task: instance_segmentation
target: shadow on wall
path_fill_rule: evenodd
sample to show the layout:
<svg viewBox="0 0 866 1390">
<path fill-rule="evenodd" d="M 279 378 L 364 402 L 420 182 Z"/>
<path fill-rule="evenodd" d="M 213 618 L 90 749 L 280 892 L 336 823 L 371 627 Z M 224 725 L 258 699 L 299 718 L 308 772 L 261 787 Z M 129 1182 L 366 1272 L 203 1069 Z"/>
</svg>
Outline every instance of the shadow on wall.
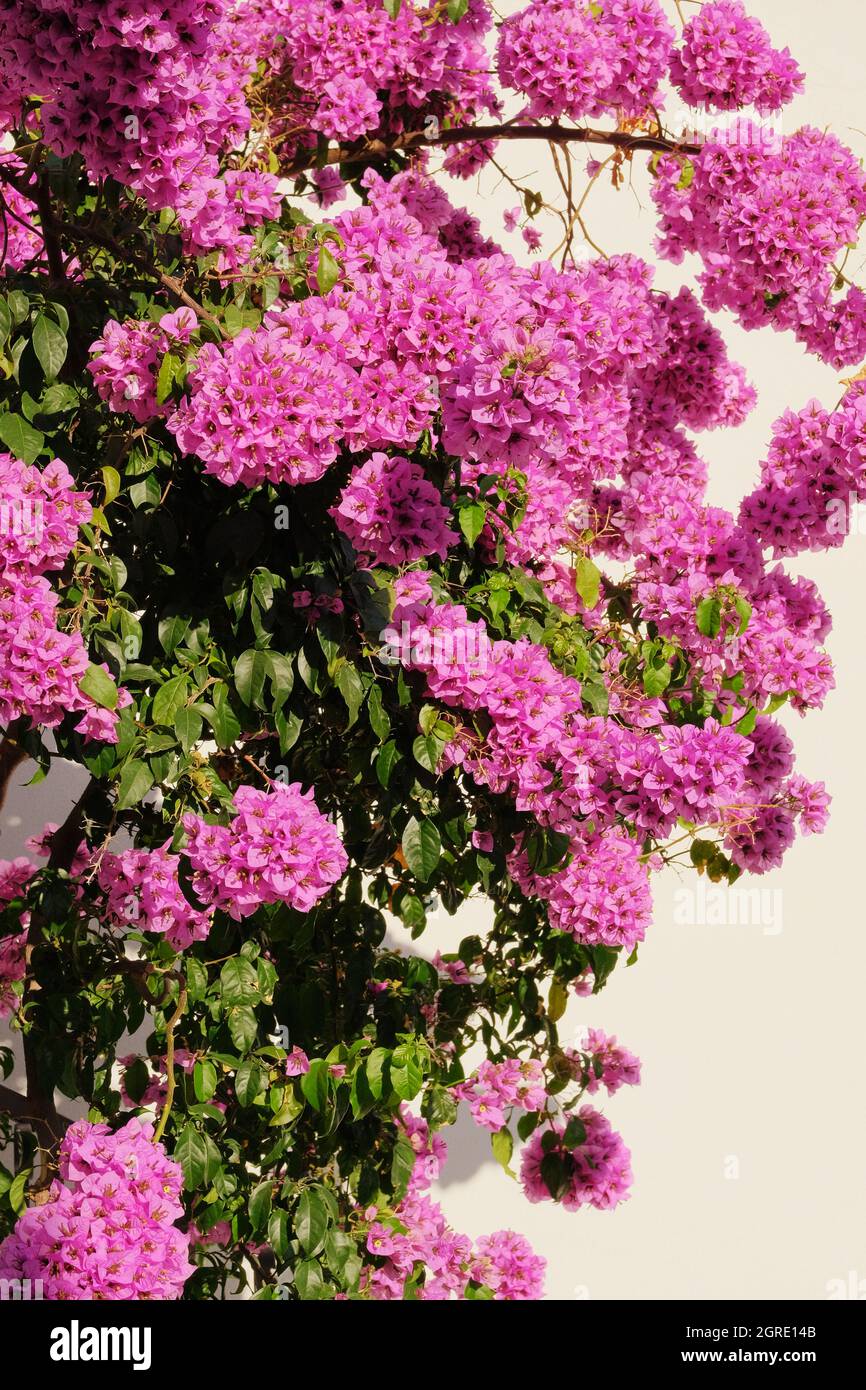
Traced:
<svg viewBox="0 0 866 1390">
<path fill-rule="evenodd" d="M 452 1127 L 439 1132 L 448 1144 L 448 1157 L 437 1183 L 437 1188 L 446 1189 L 459 1185 L 470 1180 L 487 1166 L 498 1167 L 491 1152 L 490 1133 L 475 1124 L 466 1107 L 461 1106 L 456 1124 Z"/>
</svg>

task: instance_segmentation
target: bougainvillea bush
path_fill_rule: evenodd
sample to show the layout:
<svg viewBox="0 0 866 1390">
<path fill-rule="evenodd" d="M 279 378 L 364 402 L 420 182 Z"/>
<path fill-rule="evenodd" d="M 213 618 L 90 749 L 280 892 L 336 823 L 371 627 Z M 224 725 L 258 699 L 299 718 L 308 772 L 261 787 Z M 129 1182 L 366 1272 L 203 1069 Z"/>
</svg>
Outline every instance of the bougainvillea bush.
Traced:
<svg viewBox="0 0 866 1390">
<path fill-rule="evenodd" d="M 531 1201 L 611 1210 L 629 1195 L 630 1153 L 603 1113 L 604 1095 L 641 1079 L 638 1058 L 599 1029 L 569 1047 L 556 1031 L 571 995 L 600 992 L 613 971 L 635 963 L 651 920 L 650 874 L 672 861 L 725 882 L 776 867 L 796 836 L 823 828 L 829 797 L 799 771 L 776 710 L 819 708 L 834 679 L 823 645 L 831 620 L 813 584 L 787 568 L 790 555 L 841 543 L 840 507 L 864 498 L 866 299 L 843 271 L 866 211 L 866 174 L 832 133 L 772 124 L 805 82 L 799 66 L 735 0 L 666 9 L 656 0 L 535 0 L 500 19 L 484 0 L 1 0 L 0 5 L 0 443 L 0 769 L 6 782 L 27 757 L 41 779 L 60 759 L 78 765 L 84 791 L 22 858 L 0 863 L 0 1003 L 24 1064 L 3 1090 L 0 1277 L 42 1279 L 46 1298 L 98 1298 L 521 1299 L 541 1296 L 544 1263 L 513 1230 L 470 1240 L 452 1229 L 430 1191 L 460 1106 L 491 1136 L 494 1155 Z M 747 328 L 792 334 L 816 358 L 850 374 L 837 407 L 795 401 L 774 427 L 754 488 L 736 516 L 709 504 L 696 434 L 741 423 L 756 395 L 707 314 L 724 308 Z M 621 183 L 648 162 L 662 258 L 697 257 L 699 292 L 656 290 L 651 265 L 588 247 L 581 208 L 585 180 Z M 507 255 L 446 192 L 439 174 L 468 178 L 493 161 L 513 184 L 520 256 Z M 487 901 L 489 928 L 443 956 L 423 936 L 433 901 L 451 915 L 470 899 Z M 556 208 L 507 172 L 520 140 L 549 151 L 563 191 Z M 544 217 L 560 220 L 562 239 L 551 260 L 537 257 Z"/>
</svg>

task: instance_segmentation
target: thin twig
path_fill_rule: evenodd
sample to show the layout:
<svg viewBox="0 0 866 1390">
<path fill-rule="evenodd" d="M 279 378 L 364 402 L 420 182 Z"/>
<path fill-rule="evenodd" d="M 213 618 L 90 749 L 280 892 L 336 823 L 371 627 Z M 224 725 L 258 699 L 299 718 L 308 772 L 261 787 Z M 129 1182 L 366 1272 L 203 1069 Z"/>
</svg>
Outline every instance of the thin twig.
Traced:
<svg viewBox="0 0 866 1390">
<path fill-rule="evenodd" d="M 166 1095 L 159 1121 L 153 1136 L 153 1142 L 158 1143 L 162 1137 L 171 1111 L 175 1088 L 174 1065 L 174 1030 L 185 1009 L 187 1000 L 187 992 L 185 984 L 181 984 L 176 1010 L 166 1024 L 166 1058 L 167 1078 Z"/>
</svg>

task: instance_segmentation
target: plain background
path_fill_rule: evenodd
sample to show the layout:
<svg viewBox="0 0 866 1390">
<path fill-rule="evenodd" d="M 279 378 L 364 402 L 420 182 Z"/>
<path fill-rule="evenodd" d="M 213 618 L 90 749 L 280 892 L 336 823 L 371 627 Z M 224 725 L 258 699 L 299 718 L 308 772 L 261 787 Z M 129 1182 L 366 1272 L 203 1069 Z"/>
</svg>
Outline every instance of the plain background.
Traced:
<svg viewBox="0 0 866 1390">
<path fill-rule="evenodd" d="M 866 965 L 862 887 L 864 746 L 861 730 L 866 669 L 862 599 L 866 590 L 866 509 L 862 525 L 839 552 L 794 558 L 789 567 L 818 581 L 836 621 L 829 643 L 838 683 L 822 711 L 785 720 L 797 743 L 799 771 L 826 783 L 834 798 L 831 824 L 823 836 L 798 840 L 779 872 L 743 883 L 775 892 L 771 930 L 761 925 L 678 925 L 676 892 L 695 883 L 668 870 L 654 877 L 655 918 L 634 969 L 619 969 L 598 998 L 574 1001 L 562 1026 L 566 1042 L 584 1026 L 602 1027 L 642 1056 L 643 1086 L 624 1090 L 601 1105 L 631 1148 L 635 1178 L 632 1199 L 613 1212 L 568 1214 L 549 1203 L 534 1207 L 491 1159 L 488 1135 L 463 1119 L 450 1135 L 451 1157 L 438 1191 L 451 1223 L 472 1236 L 507 1226 L 523 1232 L 548 1262 L 547 1296 L 558 1299 L 866 1297 L 866 1122 L 861 1081 L 866 1033 L 862 1000 Z M 807 93 L 783 114 L 783 131 L 805 123 L 832 128 L 861 155 L 866 149 L 866 112 L 862 111 L 866 10 L 857 0 L 750 0 L 746 8 L 764 22 L 778 46 L 789 46 L 807 74 Z M 787 335 L 747 334 L 719 315 L 733 357 L 745 365 L 759 393 L 758 407 L 740 430 L 699 436 L 699 447 L 712 464 L 710 501 L 733 509 L 754 484 L 773 421 L 788 406 L 799 410 L 812 396 L 831 407 L 841 395 L 838 374 L 809 358 Z M 585 209 L 592 236 L 608 253 L 631 250 L 653 260 L 654 223 L 642 156 L 635 161 L 633 190 L 596 186 Z M 13 790 L 0 817 L 0 855 L 11 859 L 45 820 L 63 821 L 77 780 L 59 773 L 34 790 Z M 501 214 L 518 200 L 495 172 L 452 186 L 452 196 L 480 216 L 485 230 L 523 260 L 521 237 L 504 233 Z M 510 172 L 553 200 L 556 190 L 546 150 L 514 144 L 499 151 Z M 425 949 L 454 947 L 468 927 L 484 926 L 484 908 L 468 907 L 454 921 L 438 913 Z M 690 268 L 659 264 L 656 283 L 672 290 L 689 278 Z M 866 282 L 862 252 L 848 262 L 852 278 Z M 541 222 L 548 250 L 557 242 L 552 224 Z M 502 16 L 521 6 L 498 4 Z"/>
</svg>

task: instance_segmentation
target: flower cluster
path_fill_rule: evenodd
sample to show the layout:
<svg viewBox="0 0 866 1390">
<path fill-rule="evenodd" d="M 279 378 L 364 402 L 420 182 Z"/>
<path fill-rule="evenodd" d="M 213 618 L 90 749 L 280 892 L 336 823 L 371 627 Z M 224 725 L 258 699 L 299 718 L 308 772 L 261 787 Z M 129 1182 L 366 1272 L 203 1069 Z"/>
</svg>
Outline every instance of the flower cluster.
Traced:
<svg viewBox="0 0 866 1390">
<path fill-rule="evenodd" d="M 721 332 L 707 319 L 694 295 L 686 286 L 676 296 L 660 295 L 656 307 L 667 329 L 663 353 L 641 378 L 638 387 L 645 416 L 660 420 L 675 418 L 689 429 L 698 430 L 738 426 L 746 418 L 756 402 L 756 390 L 746 381 L 744 368 L 729 360 Z"/>
<path fill-rule="evenodd" d="M 800 412 L 788 411 L 773 425 L 773 438 L 761 469 L 761 484 L 741 503 L 740 523 L 763 547 L 771 547 L 775 557 L 840 546 L 852 526 L 852 510 L 866 499 L 866 384 L 859 382 L 849 388 L 838 407 L 832 413 L 813 400 Z"/>
<path fill-rule="evenodd" d="M 585 116 L 598 116 L 617 108 L 627 117 L 638 117 L 659 100 L 658 84 L 667 71 L 674 32 L 657 0 L 607 0 L 602 6 L 586 0 L 532 0 L 528 7 L 505 20 L 500 29 L 496 55 L 499 81 L 529 98 L 528 114 L 534 117 L 568 117 L 576 121 Z"/>
<path fill-rule="evenodd" d="M 312 789 L 303 794 L 300 784 L 274 784 L 268 792 L 242 785 L 234 796 L 237 813 L 229 825 L 209 824 L 190 812 L 182 820 L 189 840 L 185 850 L 194 871 L 193 888 L 203 903 L 227 912 L 235 920 L 242 920 L 263 904 L 283 902 L 300 911 L 309 911 L 344 873 L 348 860 L 335 827 L 316 809 Z"/>
<path fill-rule="evenodd" d="M 298 483 L 316 481 L 334 461 L 339 451 L 333 421 L 342 414 L 346 393 L 344 374 L 323 348 L 313 357 L 282 329 L 244 330 L 223 349 L 205 342 L 189 374 L 191 394 L 167 423 L 183 452 L 199 456 L 208 471 L 227 484 L 241 483 L 250 488 L 263 481 Z"/>
<path fill-rule="evenodd" d="M 792 330 L 807 349 L 837 368 L 859 361 L 866 351 L 866 296 L 854 286 L 838 300 L 833 293 L 837 275 L 833 262 L 841 249 L 856 241 L 866 210 L 866 174 L 853 154 L 828 132 L 804 127 L 768 151 L 726 139 L 724 132 L 716 132 L 686 166 L 678 155 L 666 155 L 659 160 L 653 196 L 661 218 L 660 254 L 678 263 L 688 251 L 701 256 L 705 268 L 699 278 L 707 308 L 730 310 L 747 329 L 768 325 L 780 330 Z"/>
<path fill-rule="evenodd" d="M 176 312 L 164 315 L 160 322 L 128 320 L 122 324 L 110 319 L 106 324 L 102 336 L 91 345 L 91 360 L 88 367 L 100 397 L 119 413 L 130 413 L 139 423 L 144 423 L 166 412 L 157 402 L 157 373 L 163 357 L 174 345 L 186 345 L 197 325 L 195 314 L 189 308 L 182 308 Z"/>
<path fill-rule="evenodd" d="M 180 1199 L 182 1176 L 180 1165 L 168 1159 L 162 1146 L 152 1142 L 152 1126 L 134 1118 L 113 1134 L 106 1124 L 73 1123 L 60 1146 L 60 1180 L 53 1184 L 48 1203 L 27 1208 L 12 1233 L 0 1246 L 0 1279 L 41 1279 L 45 1297 L 52 1299 L 166 1300 L 179 1298 L 193 1267 L 187 1259 L 188 1240 L 173 1223 L 184 1214 Z"/>
<path fill-rule="evenodd" d="M 741 0 L 715 0 L 701 6 L 684 27 L 681 48 L 675 51 L 671 59 L 670 77 L 685 102 L 690 106 L 719 110 L 732 110 L 753 104 L 761 114 L 776 112 L 803 90 L 804 77 L 788 49 L 775 50 L 767 32 L 758 20 L 747 15 Z"/>
<path fill-rule="evenodd" d="M 618 1043 L 616 1038 L 596 1029 L 589 1029 L 578 1051 L 565 1049 L 566 1055 L 577 1064 L 578 1077 L 588 1093 L 595 1094 L 602 1085 L 611 1096 L 624 1085 L 639 1085 L 641 1076 L 641 1064 L 639 1058 Z"/>
<path fill-rule="evenodd" d="M 416 559 L 437 554 L 443 559 L 457 537 L 447 524 L 449 514 L 434 486 L 426 478 L 420 466 L 404 457 L 374 453 L 368 462 L 355 468 L 331 513 L 339 528 L 351 541 L 360 558 L 370 563 L 398 566 Z"/>
<path fill-rule="evenodd" d="M 80 689 L 79 682 L 89 665 L 87 650 L 78 632 L 63 632 L 57 625 L 58 596 L 44 577 L 44 571 L 60 569 L 76 542 L 79 525 L 89 520 L 92 512 L 86 495 L 75 491 L 71 474 L 59 459 L 41 469 L 26 465 L 8 454 L 0 454 L 0 486 L 3 494 L 0 521 L 0 724 L 6 726 L 21 716 L 46 727 L 56 727 L 71 710 L 82 715 L 77 726 L 83 737 L 116 743 L 116 712 L 100 707 Z M 128 692 L 121 691 L 117 708 L 130 704 Z"/>
<path fill-rule="evenodd" d="M 528 1200 L 534 1203 L 551 1199 L 560 1202 L 566 1210 L 577 1210 L 587 1204 L 601 1210 L 611 1209 L 627 1199 L 632 1180 L 629 1151 L 604 1116 L 588 1105 L 582 1105 L 576 1116 L 582 1136 L 576 1143 L 561 1122 L 535 1132 L 523 1149 L 520 1177 Z"/>
<path fill-rule="evenodd" d="M 280 108 L 278 134 L 285 154 L 290 157 L 299 149 L 315 147 L 317 134 L 340 142 L 421 127 L 429 114 L 457 125 L 498 108 L 488 72 L 489 61 L 482 41 L 491 24 L 491 13 L 484 0 L 472 0 L 456 22 L 436 3 L 384 7 L 379 0 L 355 0 L 351 5 L 332 0 L 294 0 L 282 10 L 280 30 L 286 40 L 276 65 L 277 80 L 293 94 Z M 450 166 L 460 172 L 459 154 L 451 157 Z"/>
<path fill-rule="evenodd" d="M 164 934 L 168 942 L 177 950 L 183 950 L 196 941 L 205 939 L 210 929 L 213 914 L 195 908 L 186 900 L 178 879 L 180 860 L 164 847 L 145 850 L 127 849 L 118 854 L 108 853 L 103 856 L 98 869 L 98 884 L 105 895 L 104 910 L 108 920 L 128 930 L 134 929 Z"/>
<path fill-rule="evenodd" d="M 220 151 L 238 144 L 251 123 L 243 91 L 259 55 L 273 43 L 273 23 L 259 5 L 226 0 L 192 4 L 187 0 L 139 0 L 131 7 L 114 0 L 3 0 L 0 11 L 0 111 L 9 125 L 20 123 L 22 104 L 36 92 L 43 97 L 40 119 L 47 144 L 60 156 L 81 155 L 94 178 L 110 176 L 132 187 L 153 208 L 175 207 L 194 251 L 219 246 L 237 251 L 243 227 L 261 220 L 256 197 L 246 198 L 239 192 L 248 180 L 240 175 L 240 189 L 218 177 Z M 272 215 L 276 179 L 268 176 L 267 215 Z M 263 176 L 254 174 L 254 187 L 261 187 Z"/>
<path fill-rule="evenodd" d="M 365 1246 L 371 1259 L 362 1272 L 361 1284 L 366 1295 L 376 1300 L 404 1299 L 409 1288 L 424 1302 L 468 1298 L 470 1285 L 490 1289 L 495 1300 L 529 1300 L 541 1297 L 546 1261 L 535 1255 L 525 1238 L 506 1229 L 478 1239 L 473 1249 L 472 1240 L 450 1228 L 440 1206 L 423 1191 L 438 1175 L 447 1152 L 444 1140 L 430 1135 L 425 1121 L 414 1116 L 404 1105 L 397 1123 L 408 1135 L 417 1155 L 407 1195 L 397 1206 L 392 1220 L 371 1208 L 365 1214 L 369 1224 Z"/>
<path fill-rule="evenodd" d="M 45 251 L 38 227 L 35 223 L 36 209 L 32 201 L 19 192 L 11 183 L 4 183 L 3 188 L 4 213 L 0 249 L 0 274 L 8 274 L 25 266 L 38 267 Z M 18 176 L 25 170 L 22 163 L 15 155 L 0 155 L 0 173 L 7 169 Z"/>
<path fill-rule="evenodd" d="M 547 1098 L 542 1065 L 536 1060 L 521 1061 L 515 1057 L 498 1063 L 484 1061 L 468 1080 L 453 1088 L 453 1095 L 468 1103 L 473 1120 L 480 1126 L 494 1132 L 503 1128 L 507 1121 L 507 1112 L 516 1107 L 529 1111 L 537 1111 L 543 1108 Z"/>
<path fill-rule="evenodd" d="M 0 1018 L 10 1015 L 18 1009 L 20 983 L 25 977 L 26 970 L 25 951 L 29 914 L 25 911 L 15 920 L 15 929 L 11 933 L 0 936 Z M 9 903 L 23 896 L 36 867 L 24 856 L 11 861 L 0 860 L 0 910 L 5 909 Z"/>
<path fill-rule="evenodd" d="M 509 860 L 509 872 L 525 894 L 546 901 L 551 926 L 569 932 L 586 944 L 622 947 L 629 951 L 644 938 L 652 913 L 652 902 L 646 867 L 641 861 L 639 845 L 622 832 L 609 832 L 592 838 L 581 844 L 575 841 L 575 853 L 566 867 L 553 874 L 533 874 L 525 854 L 513 854 Z"/>
</svg>

